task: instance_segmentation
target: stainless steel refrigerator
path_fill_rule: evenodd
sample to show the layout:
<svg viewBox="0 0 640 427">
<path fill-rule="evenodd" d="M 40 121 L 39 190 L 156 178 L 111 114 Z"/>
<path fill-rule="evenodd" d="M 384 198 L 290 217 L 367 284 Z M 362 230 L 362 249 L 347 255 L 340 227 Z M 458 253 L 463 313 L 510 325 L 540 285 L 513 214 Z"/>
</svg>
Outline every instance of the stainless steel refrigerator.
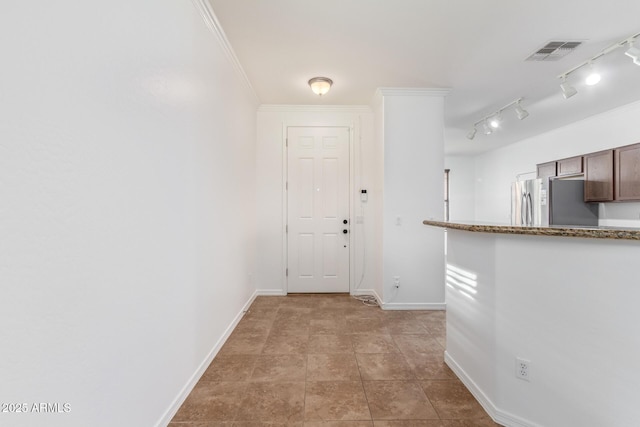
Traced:
<svg viewBox="0 0 640 427">
<path fill-rule="evenodd" d="M 511 212 L 511 221 L 512 225 L 525 226 L 542 226 L 549 225 L 547 195 L 547 188 L 542 179 L 534 179 L 530 180 L 518 181 L 512 183 L 511 196 L 512 205 Z"/>
<path fill-rule="evenodd" d="M 544 180 L 538 179 L 519 181 L 512 183 L 512 197 L 511 220 L 512 225 L 527 226 L 568 225 L 579 226 L 598 226 L 598 203 L 584 203 L 584 180 L 580 177 L 574 178 Z"/>
</svg>

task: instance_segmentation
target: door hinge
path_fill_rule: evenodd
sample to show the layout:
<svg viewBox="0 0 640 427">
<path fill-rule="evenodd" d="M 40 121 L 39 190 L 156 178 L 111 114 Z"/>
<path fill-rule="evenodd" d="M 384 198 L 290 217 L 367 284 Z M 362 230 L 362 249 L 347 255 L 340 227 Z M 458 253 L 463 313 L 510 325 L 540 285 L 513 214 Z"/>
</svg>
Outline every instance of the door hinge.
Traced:
<svg viewBox="0 0 640 427">
<path fill-rule="evenodd" d="M 285 141 L 285 146 L 288 147 L 288 138 L 286 138 Z"/>
<path fill-rule="evenodd" d="M 288 225 L 286 225 L 285 228 L 285 232 L 288 233 Z"/>
<path fill-rule="evenodd" d="M 286 277 L 288 277 L 288 268 L 286 268 Z"/>
<path fill-rule="evenodd" d="M 288 190 L 288 180 L 285 185 L 285 188 L 287 192 Z"/>
</svg>

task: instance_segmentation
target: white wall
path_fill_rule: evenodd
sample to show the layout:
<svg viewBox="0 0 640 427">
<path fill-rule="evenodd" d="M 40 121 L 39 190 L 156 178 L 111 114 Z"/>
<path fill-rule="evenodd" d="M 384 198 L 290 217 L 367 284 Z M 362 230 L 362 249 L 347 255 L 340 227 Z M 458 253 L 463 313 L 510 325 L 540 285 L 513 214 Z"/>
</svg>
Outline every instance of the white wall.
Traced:
<svg viewBox="0 0 640 427">
<path fill-rule="evenodd" d="M 476 219 L 481 221 L 504 222 L 510 221 L 510 185 L 519 173 L 535 171 L 536 164 L 635 143 L 640 141 L 640 129 L 637 125 L 637 118 L 640 113 L 640 102 L 637 102 L 519 142 L 477 157 L 476 162 Z M 601 225 L 640 226 L 640 203 L 613 203 L 601 204 Z"/>
<path fill-rule="evenodd" d="M 3 58 L 0 74 L 0 318 L 0 402 L 69 404 L 70 413 L 0 414 L 1 426 L 149 426 L 166 422 L 220 341 L 254 291 L 249 278 L 254 263 L 255 177 L 255 99 L 215 34 L 208 29 L 194 1 L 146 0 L 116 0 L 102 3 L 64 0 L 46 3 L 4 2 L 0 19 L 0 48 Z"/>
<path fill-rule="evenodd" d="M 640 382 L 640 372 L 630 368 L 640 357 L 640 337 L 636 331 L 640 317 L 637 307 L 640 291 L 632 277 L 636 275 L 635 261 L 640 257 L 640 247 L 636 241 L 535 236 L 502 235 L 448 230 L 448 263 L 466 272 L 467 280 L 455 280 L 451 275 L 447 288 L 447 361 L 495 419 L 504 426 L 532 427 L 599 426 L 624 427 L 639 425 L 640 419 L 637 387 Z M 516 357 L 530 361 L 530 382 L 515 377 Z"/>
<path fill-rule="evenodd" d="M 374 212 L 378 194 L 373 190 L 376 175 L 373 145 L 373 116 L 369 107 L 347 106 L 278 106 L 262 105 L 257 114 L 257 157 L 256 171 L 257 193 L 257 245 L 256 286 L 261 294 L 283 294 L 287 291 L 285 274 L 286 248 L 283 231 L 286 217 L 283 198 L 284 194 L 284 145 L 287 126 L 346 126 L 352 128 L 351 149 L 352 183 L 351 196 L 352 268 L 351 293 L 373 289 L 376 278 L 375 241 L 376 218 Z M 360 188 L 367 188 L 369 196 L 367 203 L 360 203 Z M 355 215 L 364 217 L 363 224 L 356 224 Z"/>
<path fill-rule="evenodd" d="M 449 221 L 458 221 L 473 220 L 475 216 L 475 161 L 474 157 L 457 156 L 446 156 L 444 162 L 444 167 L 450 169 L 449 178 L 450 195 L 449 212 Z"/>
<path fill-rule="evenodd" d="M 427 227 L 422 224 L 423 219 L 443 219 L 443 173 L 444 169 L 443 98 L 445 91 L 383 89 L 378 92 L 382 99 L 383 118 L 384 150 L 383 255 L 383 298 L 386 308 L 441 308 L 444 302 L 444 241 L 443 230 L 433 227 Z M 394 276 L 400 277 L 400 286 L 396 290 L 394 283 Z"/>
</svg>

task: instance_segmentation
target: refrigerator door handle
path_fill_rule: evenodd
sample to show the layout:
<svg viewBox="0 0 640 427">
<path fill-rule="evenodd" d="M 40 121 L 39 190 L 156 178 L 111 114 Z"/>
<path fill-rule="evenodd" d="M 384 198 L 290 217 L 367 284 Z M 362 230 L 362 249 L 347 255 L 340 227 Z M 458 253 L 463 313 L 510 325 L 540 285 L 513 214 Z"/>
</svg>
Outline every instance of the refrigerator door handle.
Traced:
<svg viewBox="0 0 640 427">
<path fill-rule="evenodd" d="M 521 207 L 520 211 L 521 215 L 520 214 L 521 218 L 520 226 L 525 226 L 526 224 L 526 214 L 527 216 L 526 210 L 527 200 L 526 196 L 527 192 L 524 192 L 521 198 Z"/>
<path fill-rule="evenodd" d="M 528 207 L 527 211 L 528 217 L 528 224 L 526 225 L 533 226 L 533 204 L 532 200 L 531 193 L 527 193 L 527 203 Z"/>
</svg>

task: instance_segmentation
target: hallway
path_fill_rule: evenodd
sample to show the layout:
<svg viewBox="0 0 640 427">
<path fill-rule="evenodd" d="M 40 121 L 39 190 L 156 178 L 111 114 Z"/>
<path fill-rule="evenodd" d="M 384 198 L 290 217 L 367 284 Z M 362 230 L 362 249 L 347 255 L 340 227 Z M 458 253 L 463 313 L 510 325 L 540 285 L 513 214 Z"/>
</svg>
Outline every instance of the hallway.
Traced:
<svg viewBox="0 0 640 427">
<path fill-rule="evenodd" d="M 199 427 L 255 425 L 342 426 L 412 426 L 445 427 L 497 426 L 444 362 L 445 318 L 443 311 L 384 311 L 377 307 L 370 307 L 347 295 L 292 295 L 284 297 L 258 297 L 173 419 L 169 427 Z"/>
</svg>

